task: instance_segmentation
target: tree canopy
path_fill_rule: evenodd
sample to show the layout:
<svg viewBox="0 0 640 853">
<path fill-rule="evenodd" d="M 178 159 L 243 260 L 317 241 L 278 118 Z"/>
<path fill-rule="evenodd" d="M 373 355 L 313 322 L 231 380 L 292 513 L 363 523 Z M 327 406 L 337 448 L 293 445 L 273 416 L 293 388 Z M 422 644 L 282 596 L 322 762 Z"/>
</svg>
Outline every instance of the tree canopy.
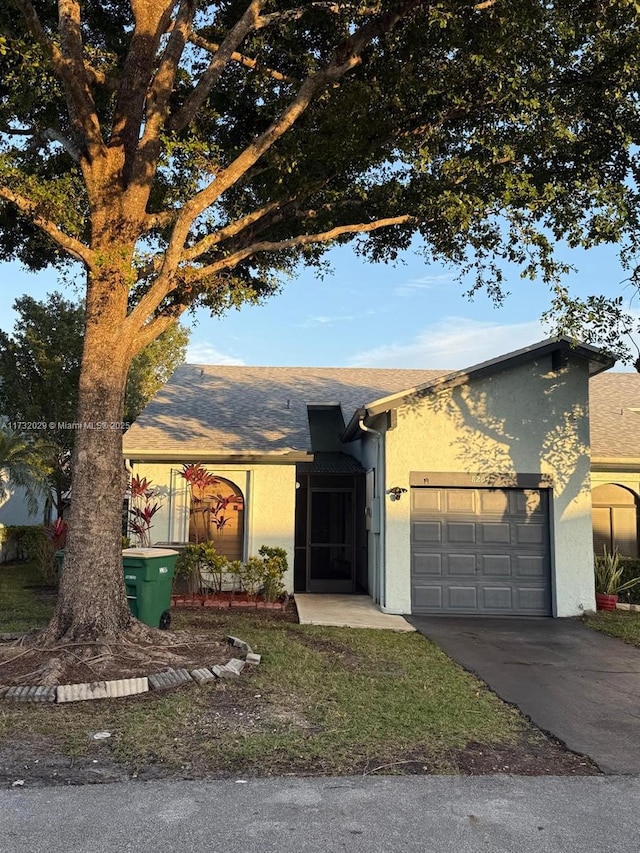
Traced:
<svg viewBox="0 0 640 853">
<path fill-rule="evenodd" d="M 132 359 L 192 305 L 206 305 L 214 312 L 267 297 L 300 262 L 322 268 L 324 251 L 333 244 L 350 242 L 365 259 L 391 260 L 409 246 L 475 275 L 474 284 L 501 300 L 503 262 L 518 264 L 525 276 L 539 274 L 556 290 L 557 306 L 566 301 L 552 247 L 559 238 L 582 247 L 636 236 L 638 157 L 640 8 L 635 0 L 316 0 L 297 5 L 293 0 L 109 0 L 105 2 L 10 0 L 0 8 L 0 259 L 17 259 L 34 270 L 78 260 L 86 272 L 85 331 L 78 399 L 78 421 L 115 426 L 122 420 L 126 380 Z M 119 503 L 124 489 L 120 433 L 113 429 L 79 431 L 73 449 L 73 500 L 58 606 L 46 636 L 56 640 L 116 636 L 133 629 L 122 582 Z"/>
<path fill-rule="evenodd" d="M 633 183 L 638 162 L 630 143 L 638 139 L 638 9 L 631 0 L 478 2 L 311 2 L 300 6 L 281 0 L 83 4 L 68 0 L 56 6 L 39 0 L 11 0 L 0 14 L 1 80 L 0 253 L 35 268 L 73 256 L 94 276 L 118 259 L 128 298 L 127 333 L 140 349 L 190 304 L 202 303 L 214 311 L 273 292 L 280 273 L 291 272 L 299 261 L 318 265 L 329 243 L 352 240 L 363 257 L 389 260 L 418 234 L 424 254 L 476 270 L 476 286 L 487 285 L 496 299 L 501 297 L 501 260 L 519 263 L 525 273 L 540 272 L 551 281 L 559 268 L 552 256 L 553 240 L 565 237 L 573 245 L 619 240 L 635 218 Z"/>
</svg>

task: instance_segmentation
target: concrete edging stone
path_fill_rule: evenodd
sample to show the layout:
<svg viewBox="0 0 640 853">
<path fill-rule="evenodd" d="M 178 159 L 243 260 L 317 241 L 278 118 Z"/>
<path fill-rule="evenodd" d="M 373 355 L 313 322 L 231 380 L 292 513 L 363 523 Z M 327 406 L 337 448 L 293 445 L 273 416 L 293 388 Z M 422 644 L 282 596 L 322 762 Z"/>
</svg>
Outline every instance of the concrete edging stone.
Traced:
<svg viewBox="0 0 640 853">
<path fill-rule="evenodd" d="M 169 669 L 143 677 L 53 686 L 36 685 L 22 686 L 0 686 L 0 699 L 4 699 L 25 702 L 52 703 L 57 704 L 98 699 L 119 698 L 157 690 L 168 689 L 187 684 L 200 686 L 208 682 L 225 678 L 239 678 L 246 665 L 246 661 L 239 658 L 233 658 L 225 664 L 196 668 L 189 673 L 186 669 Z M 250 658 L 254 666 L 260 662 L 260 656 L 253 653 L 250 646 L 238 638 L 230 637 L 227 642 Z"/>
</svg>

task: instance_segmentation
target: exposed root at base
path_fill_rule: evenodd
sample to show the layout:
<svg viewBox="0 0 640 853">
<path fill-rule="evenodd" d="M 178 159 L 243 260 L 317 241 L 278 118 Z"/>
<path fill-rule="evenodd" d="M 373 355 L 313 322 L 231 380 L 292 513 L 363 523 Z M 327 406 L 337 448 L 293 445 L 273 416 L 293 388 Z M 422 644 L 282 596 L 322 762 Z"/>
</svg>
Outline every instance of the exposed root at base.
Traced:
<svg viewBox="0 0 640 853">
<path fill-rule="evenodd" d="M 56 686 L 60 684 L 91 682 L 144 676 L 170 668 L 194 667 L 219 660 L 226 654 L 226 644 L 186 632 L 163 632 L 133 621 L 131 628 L 119 634 L 97 640 L 92 639 L 64 638 L 51 642 L 47 630 L 30 633 L 11 643 L 0 645 L 0 686 L 27 685 Z"/>
</svg>

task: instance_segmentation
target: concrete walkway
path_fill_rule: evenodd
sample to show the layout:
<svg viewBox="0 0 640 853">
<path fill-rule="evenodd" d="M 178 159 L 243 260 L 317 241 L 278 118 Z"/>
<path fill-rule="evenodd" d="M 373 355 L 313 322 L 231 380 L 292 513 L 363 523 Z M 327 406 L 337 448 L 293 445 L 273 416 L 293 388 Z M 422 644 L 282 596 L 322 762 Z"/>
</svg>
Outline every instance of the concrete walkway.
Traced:
<svg viewBox="0 0 640 853">
<path fill-rule="evenodd" d="M 407 632 L 416 631 L 402 616 L 382 613 L 369 596 L 364 595 L 302 594 L 296 593 L 294 597 L 298 611 L 299 623 L 327 626 L 368 628 Z"/>
<path fill-rule="evenodd" d="M 539 727 L 555 736 L 577 753 L 589 756 L 605 773 L 640 774 L 640 650 L 586 627 L 574 619 L 528 619 L 440 617 L 412 617 L 411 621 L 418 630 L 442 648 L 450 657 L 478 676 L 504 700 L 515 705 Z"/>
</svg>

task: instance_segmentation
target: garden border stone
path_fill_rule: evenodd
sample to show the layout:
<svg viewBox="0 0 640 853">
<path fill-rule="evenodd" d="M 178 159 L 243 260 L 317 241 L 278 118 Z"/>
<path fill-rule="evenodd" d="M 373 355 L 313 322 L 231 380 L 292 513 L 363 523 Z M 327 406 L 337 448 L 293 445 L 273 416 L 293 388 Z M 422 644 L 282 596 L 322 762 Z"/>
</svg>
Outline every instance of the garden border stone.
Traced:
<svg viewBox="0 0 640 853">
<path fill-rule="evenodd" d="M 252 652 L 250 646 L 240 638 L 228 637 L 228 642 L 242 652 L 247 648 L 246 659 L 233 658 L 223 665 L 216 664 L 209 667 L 194 668 L 190 674 L 185 668 L 177 669 L 170 668 L 159 673 L 154 673 L 147 676 L 107 681 L 51 686 L 40 685 L 18 686 L 0 686 L 0 699 L 19 701 L 47 703 L 64 703 L 97 699 L 119 698 L 156 690 L 168 689 L 186 684 L 202 685 L 210 681 L 222 678 L 238 678 L 248 663 L 255 665 L 260 664 L 261 656 Z"/>
</svg>

